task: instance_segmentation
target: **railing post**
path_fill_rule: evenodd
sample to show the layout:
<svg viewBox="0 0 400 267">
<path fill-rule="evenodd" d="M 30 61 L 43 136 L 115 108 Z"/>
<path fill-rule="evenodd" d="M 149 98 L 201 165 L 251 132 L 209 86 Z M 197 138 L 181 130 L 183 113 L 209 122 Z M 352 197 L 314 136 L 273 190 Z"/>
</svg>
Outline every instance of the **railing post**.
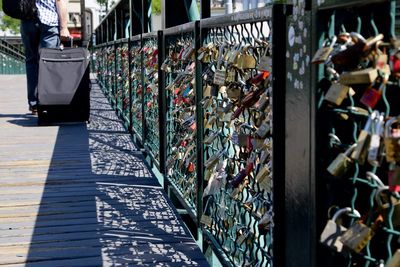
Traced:
<svg viewBox="0 0 400 267">
<path fill-rule="evenodd" d="M 159 30 L 157 35 L 158 43 L 158 96 L 159 118 L 159 142 L 160 140 L 159 149 L 160 149 L 159 154 L 159 164 L 160 172 L 165 178 L 166 174 L 166 137 L 166 111 L 167 113 L 166 104 L 165 79 L 164 72 L 160 69 L 163 63 L 165 58 L 165 45 L 163 31 Z"/>
<path fill-rule="evenodd" d="M 194 28 L 195 55 L 195 62 L 196 64 L 195 71 L 196 97 L 195 95 L 196 107 L 196 143 L 197 153 L 196 157 L 197 161 L 196 165 L 197 167 L 197 203 L 197 224 L 200 228 L 200 220 L 202 213 L 203 209 L 203 205 L 202 201 L 203 197 L 203 181 L 204 177 L 203 172 L 204 157 L 203 138 L 203 130 L 204 126 L 203 119 L 203 108 L 201 102 L 203 95 L 202 79 L 201 74 L 202 73 L 201 62 L 197 59 L 198 55 L 198 49 L 202 46 L 202 42 L 200 26 L 200 21 L 196 21 Z"/>
<path fill-rule="evenodd" d="M 286 21 L 283 5 L 274 5 L 272 9 L 272 46 L 274 47 L 272 55 L 272 63 L 273 113 L 273 150 L 272 161 L 274 176 L 273 182 L 274 224 L 273 236 L 274 266 L 286 266 L 286 238 L 285 215 L 285 137 L 285 121 L 286 117 L 285 110 L 285 102 L 286 90 L 283 82 L 286 78 L 286 63 L 285 59 L 286 45 L 286 34 L 281 34 L 286 32 Z"/>
</svg>

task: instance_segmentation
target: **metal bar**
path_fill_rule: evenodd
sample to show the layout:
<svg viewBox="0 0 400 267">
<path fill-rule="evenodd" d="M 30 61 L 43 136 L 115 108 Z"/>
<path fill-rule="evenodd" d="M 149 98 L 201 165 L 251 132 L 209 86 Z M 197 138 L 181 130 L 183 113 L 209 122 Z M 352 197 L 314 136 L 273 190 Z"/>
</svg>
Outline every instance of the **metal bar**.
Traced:
<svg viewBox="0 0 400 267">
<path fill-rule="evenodd" d="M 207 18 L 211 17 L 211 5 L 210 0 L 201 0 L 200 7 L 201 19 Z"/>
<path fill-rule="evenodd" d="M 197 130 L 196 139 L 196 154 L 197 178 L 197 196 L 196 207 L 198 216 L 196 221 L 197 225 L 200 225 L 200 220 L 202 213 L 203 209 L 203 205 L 202 201 L 203 197 L 203 186 L 204 182 L 203 180 L 204 174 L 203 176 L 204 156 L 203 137 L 204 119 L 203 108 L 201 102 L 203 96 L 202 77 L 202 73 L 201 62 L 198 60 L 196 60 L 195 77 L 196 93 L 195 97 L 196 105 L 196 132 Z M 198 55 L 198 51 L 202 44 L 202 39 L 200 27 L 200 21 L 196 21 L 194 27 L 195 56 L 196 59 L 197 59 Z"/>
<path fill-rule="evenodd" d="M 188 214 L 193 222 L 198 226 L 197 221 L 197 215 L 193 208 L 188 205 L 186 200 L 182 197 L 182 194 L 175 185 L 174 183 L 168 183 L 169 187 L 173 192 L 175 197 L 177 198 L 179 202 L 188 213 Z"/>
<path fill-rule="evenodd" d="M 115 44 L 120 44 L 127 43 L 129 40 L 129 38 L 121 38 L 123 39 L 119 39 L 115 41 Z"/>
<path fill-rule="evenodd" d="M 319 10 L 333 9 L 342 8 L 358 7 L 372 4 L 373 3 L 380 3 L 387 2 L 387 0 L 371 0 L 367 1 L 363 0 L 352 0 L 348 1 L 344 0 L 337 0 L 331 1 L 333 0 L 327 0 L 327 1 L 316 8 Z"/>
<path fill-rule="evenodd" d="M 237 24 L 252 23 L 260 21 L 272 19 L 272 10 L 271 6 L 267 6 L 267 7 L 245 11 L 240 12 L 222 16 L 208 18 L 200 21 L 200 27 L 203 28 L 221 27 L 233 25 Z"/>
<path fill-rule="evenodd" d="M 285 111 L 285 100 L 286 94 L 284 86 L 286 78 L 286 62 L 285 58 L 286 48 L 286 35 L 281 33 L 286 31 L 286 21 L 284 11 L 284 6 L 280 5 L 274 5 L 272 9 L 272 45 L 274 48 L 272 54 L 272 69 L 273 105 L 272 109 L 273 123 L 273 150 L 272 154 L 273 178 L 273 201 L 274 221 L 273 236 L 274 266 L 286 266 L 285 258 L 286 254 L 285 247 L 286 249 L 285 220 L 285 196 L 286 198 L 285 183 L 285 120 L 286 116 Z"/>
<path fill-rule="evenodd" d="M 203 235 L 209 242 L 209 244 L 212 248 L 214 253 L 217 257 L 221 264 L 225 267 L 234 267 L 235 265 L 230 261 L 228 257 L 226 257 L 226 253 L 221 247 L 218 242 L 210 232 L 204 229 L 202 231 Z"/>
<path fill-rule="evenodd" d="M 156 38 L 158 37 L 158 31 L 154 31 L 154 32 L 143 33 L 142 36 L 143 39 L 147 39 Z"/>
<path fill-rule="evenodd" d="M 187 23 L 169 28 L 168 28 L 163 31 L 165 36 L 170 35 L 177 35 L 181 33 L 192 32 L 194 31 L 195 25 L 196 22 L 189 22 Z"/>
<path fill-rule="evenodd" d="M 141 80 L 140 82 L 142 87 L 142 91 L 141 95 L 142 99 L 141 98 L 142 104 L 142 108 L 141 106 L 142 112 L 142 131 L 141 136 L 142 140 L 141 145 L 144 146 L 144 143 L 147 129 L 146 129 L 145 110 L 145 105 L 144 101 L 145 101 L 144 93 L 145 89 L 145 85 L 144 78 L 145 74 L 144 57 L 145 57 L 143 49 L 144 48 L 143 35 L 142 33 L 141 36 Z"/>
<path fill-rule="evenodd" d="M 140 41 L 141 39 L 141 34 L 137 34 L 139 35 L 136 35 L 130 38 L 130 40 L 134 42 L 135 41 Z"/>
<path fill-rule="evenodd" d="M 132 109 L 132 70 L 131 72 L 132 67 L 132 63 L 131 48 L 132 44 L 131 42 L 131 38 L 128 38 L 128 68 L 129 68 L 128 72 L 129 90 L 128 88 L 129 98 L 129 116 L 128 120 L 129 120 L 128 130 L 131 136 L 132 136 L 133 132 L 132 131 L 133 126 L 132 123 L 133 118 Z"/>
<path fill-rule="evenodd" d="M 158 89 L 158 96 L 159 118 L 159 142 L 160 140 L 159 149 L 160 149 L 159 154 L 160 167 L 159 170 L 161 174 L 165 177 L 166 175 L 166 151 L 167 147 L 166 142 L 166 136 L 165 132 L 166 126 L 166 111 L 167 113 L 166 104 L 165 79 L 164 72 L 160 69 L 165 59 L 165 45 L 163 31 L 158 31 L 158 75 L 159 79 L 158 84 L 159 82 Z"/>
</svg>

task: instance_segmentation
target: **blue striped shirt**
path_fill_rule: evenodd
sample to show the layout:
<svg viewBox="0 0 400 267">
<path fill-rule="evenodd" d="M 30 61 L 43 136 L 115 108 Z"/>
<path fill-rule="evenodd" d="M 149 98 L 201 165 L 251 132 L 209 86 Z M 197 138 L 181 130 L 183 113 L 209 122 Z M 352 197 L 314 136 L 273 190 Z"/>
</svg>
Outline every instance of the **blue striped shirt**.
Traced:
<svg viewBox="0 0 400 267">
<path fill-rule="evenodd" d="M 36 6 L 38 10 L 38 15 L 40 22 L 46 25 L 51 26 L 58 26 L 59 24 L 59 19 L 57 11 L 56 2 L 56 0 L 36 0 Z"/>
</svg>

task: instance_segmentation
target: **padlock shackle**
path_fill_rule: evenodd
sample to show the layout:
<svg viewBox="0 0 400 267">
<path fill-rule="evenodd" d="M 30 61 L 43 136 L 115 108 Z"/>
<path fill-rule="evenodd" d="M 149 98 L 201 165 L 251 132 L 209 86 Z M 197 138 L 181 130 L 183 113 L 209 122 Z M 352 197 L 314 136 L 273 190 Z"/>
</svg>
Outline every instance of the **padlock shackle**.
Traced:
<svg viewBox="0 0 400 267">
<path fill-rule="evenodd" d="M 384 115 L 382 112 L 380 115 L 378 111 L 378 117 L 375 118 L 376 123 L 375 126 L 375 134 L 377 135 L 381 135 L 382 133 L 382 127 L 384 124 Z"/>
<path fill-rule="evenodd" d="M 368 119 L 363 129 L 364 129 L 364 131 L 370 132 L 369 131 L 371 127 L 372 121 L 375 120 L 375 119 L 377 115 L 377 111 L 373 111 L 375 112 L 372 112 L 368 118 Z"/>
<path fill-rule="evenodd" d="M 350 155 L 356 147 L 357 145 L 357 143 L 355 143 L 349 147 L 344 153 L 345 155 L 349 157 Z"/>
<path fill-rule="evenodd" d="M 390 137 L 391 133 L 391 126 L 396 122 L 400 122 L 400 116 L 396 116 L 398 117 L 394 117 L 388 120 L 385 125 L 384 136 L 385 137 Z"/>
<path fill-rule="evenodd" d="M 349 207 L 345 207 L 346 208 L 339 209 L 334 215 L 333 214 L 332 221 L 336 222 L 336 221 L 341 215 L 346 214 L 352 214 L 359 218 L 361 217 L 360 213 L 356 210 Z"/>
<path fill-rule="evenodd" d="M 350 35 L 352 39 L 357 39 L 358 42 L 360 40 L 365 43 L 366 41 L 366 39 L 360 34 L 356 32 L 351 32 Z"/>
<path fill-rule="evenodd" d="M 343 144 L 342 143 L 339 137 L 333 133 L 329 133 L 328 136 L 339 144 Z"/>
<path fill-rule="evenodd" d="M 369 171 L 368 172 L 367 170 L 366 175 L 369 181 L 370 180 L 374 180 L 377 184 L 378 185 L 378 189 L 383 188 L 387 188 L 387 187 L 377 175 Z"/>
<path fill-rule="evenodd" d="M 375 194 L 375 200 L 379 206 L 382 206 L 383 205 L 382 200 L 380 196 L 380 194 L 384 191 L 390 190 L 389 189 L 389 187 L 388 186 L 384 186 L 386 187 L 378 188 Z"/>
</svg>

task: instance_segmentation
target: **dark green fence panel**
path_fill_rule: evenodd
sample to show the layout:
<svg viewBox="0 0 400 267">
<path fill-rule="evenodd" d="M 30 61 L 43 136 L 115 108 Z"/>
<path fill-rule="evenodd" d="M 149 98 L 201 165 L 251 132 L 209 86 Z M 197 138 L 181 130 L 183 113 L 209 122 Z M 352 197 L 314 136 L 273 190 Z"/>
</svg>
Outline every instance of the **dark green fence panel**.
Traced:
<svg viewBox="0 0 400 267">
<path fill-rule="evenodd" d="M 107 69 L 107 64 L 106 49 L 105 45 L 100 45 L 95 48 L 93 57 L 95 61 L 95 68 L 94 72 L 96 73 L 97 79 L 98 82 L 103 91 L 105 90 L 105 80 Z"/>
<path fill-rule="evenodd" d="M 160 137 L 159 135 L 160 131 L 159 108 L 158 104 L 159 102 L 159 89 L 158 66 L 159 62 L 158 57 L 159 50 L 158 43 L 158 32 L 143 35 L 143 52 L 144 56 L 143 67 L 144 74 L 143 75 L 143 89 L 144 102 L 143 109 L 145 114 L 144 119 L 145 130 L 144 133 L 144 146 L 147 153 L 151 156 L 158 169 L 160 160 L 159 156 L 160 146 Z"/>
<path fill-rule="evenodd" d="M 272 6 L 269 7 L 200 21 L 202 46 L 198 52 L 198 59 L 201 63 L 201 90 L 197 96 L 200 100 L 203 125 L 200 135 L 202 154 L 202 171 L 204 179 L 202 226 L 203 233 L 225 266 L 272 266 L 273 260 L 272 250 L 274 221 L 272 155 L 273 147 L 272 124 L 272 59 L 273 55 L 272 42 Z"/>
<path fill-rule="evenodd" d="M 160 67 L 163 73 L 165 81 L 163 88 L 165 88 L 166 110 L 166 171 L 165 176 L 168 182 L 168 187 L 174 194 L 188 213 L 193 221 L 197 223 L 198 219 L 198 212 L 197 207 L 198 201 L 197 174 L 198 166 L 196 161 L 197 153 L 197 131 L 196 112 L 195 63 L 195 24 L 194 22 L 163 30 L 164 40 L 165 52 L 165 58 L 163 63 Z"/>
<path fill-rule="evenodd" d="M 394 143 L 398 141 L 398 123 L 394 123 L 391 128 L 390 119 L 400 115 L 400 91 L 396 65 L 400 46 L 394 35 L 396 1 L 378 1 L 374 2 L 360 1 L 329 1 L 321 5 L 317 13 L 318 28 L 317 32 L 321 48 L 324 42 L 327 57 L 314 58 L 314 63 L 319 64 L 319 79 L 317 91 L 317 149 L 316 153 L 317 165 L 317 196 L 318 220 L 317 225 L 323 245 L 318 246 L 318 266 L 399 266 L 399 262 L 389 264 L 396 252 L 399 258 L 400 217 L 399 208 L 399 162 L 397 158 L 390 157 L 391 153 L 398 154 L 400 150 Z M 346 209 L 336 222 L 331 221 L 333 231 L 337 224 L 349 229 L 338 235 L 336 247 L 324 239 L 329 228 L 324 229 L 327 222 L 339 209 Z"/>
<path fill-rule="evenodd" d="M 25 58 L 23 54 L 20 50 L 3 40 L 0 40 L 0 74 L 25 74 Z"/>
<path fill-rule="evenodd" d="M 112 42 L 107 45 L 107 47 L 105 51 L 106 55 L 106 61 L 107 61 L 106 65 L 105 86 L 105 94 L 114 108 L 115 108 L 115 91 L 116 69 L 116 55 L 115 46 L 114 42 Z"/>
<path fill-rule="evenodd" d="M 130 63 L 131 75 L 130 79 L 131 87 L 131 117 L 132 131 L 134 138 L 138 143 L 142 144 L 143 136 L 143 96 L 142 73 L 142 49 L 141 36 L 139 35 L 131 38 L 130 47 Z"/>
<path fill-rule="evenodd" d="M 129 80 L 129 48 L 128 39 L 122 39 L 116 43 L 116 68 L 117 66 L 116 75 L 116 106 L 118 114 L 122 119 L 126 128 L 129 129 L 130 121 L 130 108 Z"/>
</svg>

